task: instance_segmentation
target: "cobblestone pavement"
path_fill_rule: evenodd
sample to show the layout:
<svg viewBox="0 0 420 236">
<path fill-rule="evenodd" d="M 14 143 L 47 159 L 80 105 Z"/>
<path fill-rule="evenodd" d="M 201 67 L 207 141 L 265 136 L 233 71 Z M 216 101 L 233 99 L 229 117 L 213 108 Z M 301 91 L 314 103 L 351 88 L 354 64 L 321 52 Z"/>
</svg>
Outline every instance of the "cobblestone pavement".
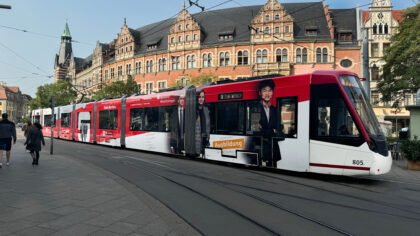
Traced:
<svg viewBox="0 0 420 236">
<path fill-rule="evenodd" d="M 32 166 L 30 155 L 24 149 L 22 136 L 19 132 L 19 140 L 12 148 L 11 166 L 5 166 L 5 155 L 3 159 L 3 166 L 0 170 L 0 235 L 139 235 L 199 235 L 195 230 L 162 204 L 124 180 L 89 164 L 59 155 L 49 155 L 49 145 L 41 153 L 40 166 Z"/>
</svg>

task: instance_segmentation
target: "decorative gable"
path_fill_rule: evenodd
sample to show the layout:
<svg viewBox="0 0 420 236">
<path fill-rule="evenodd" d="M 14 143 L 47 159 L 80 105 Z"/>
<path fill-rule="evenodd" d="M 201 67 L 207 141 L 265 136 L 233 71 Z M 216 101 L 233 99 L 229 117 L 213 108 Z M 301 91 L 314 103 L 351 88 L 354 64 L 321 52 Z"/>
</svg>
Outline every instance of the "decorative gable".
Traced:
<svg viewBox="0 0 420 236">
<path fill-rule="evenodd" d="M 170 28 L 168 36 L 168 50 L 171 51 L 186 50 L 199 49 L 202 35 L 201 33 L 201 29 L 198 23 L 192 16 L 185 8 L 185 5 L 183 10 L 179 13 L 174 24 Z"/>
<path fill-rule="evenodd" d="M 138 46 L 136 43 L 136 35 L 133 35 L 139 33 L 129 28 L 126 24 L 126 19 L 124 19 L 124 23 L 121 29 L 121 32 L 119 33 L 115 43 L 115 56 L 116 60 L 119 60 L 129 58 L 134 56 L 134 52 L 137 50 Z"/>
<path fill-rule="evenodd" d="M 261 8 L 259 12 L 252 21 L 251 42 L 256 43 L 280 42 L 286 40 L 293 40 L 293 18 L 284 8 L 277 0 L 268 0 L 266 4 Z"/>
</svg>

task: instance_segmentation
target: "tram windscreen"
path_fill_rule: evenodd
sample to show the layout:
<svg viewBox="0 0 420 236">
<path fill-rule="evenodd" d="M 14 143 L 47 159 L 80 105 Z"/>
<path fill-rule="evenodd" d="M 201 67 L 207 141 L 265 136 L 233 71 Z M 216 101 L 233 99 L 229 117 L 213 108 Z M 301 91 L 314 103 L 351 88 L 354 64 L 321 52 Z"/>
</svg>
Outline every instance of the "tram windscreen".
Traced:
<svg viewBox="0 0 420 236">
<path fill-rule="evenodd" d="M 350 75 L 342 75 L 338 78 L 352 104 L 355 108 L 365 127 L 367 132 L 371 135 L 375 137 L 384 136 L 379 128 L 380 126 L 378 121 L 369 102 L 367 101 L 365 92 L 358 78 L 354 76 Z"/>
</svg>

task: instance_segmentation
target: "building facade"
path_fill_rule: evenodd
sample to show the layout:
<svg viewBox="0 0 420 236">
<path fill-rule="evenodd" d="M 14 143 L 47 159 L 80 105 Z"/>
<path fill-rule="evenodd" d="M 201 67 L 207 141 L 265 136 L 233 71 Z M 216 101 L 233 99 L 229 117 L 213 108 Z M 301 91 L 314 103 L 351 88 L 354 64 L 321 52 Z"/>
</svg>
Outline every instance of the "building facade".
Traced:
<svg viewBox="0 0 420 236">
<path fill-rule="evenodd" d="M 135 29 L 129 28 L 125 19 L 116 39 L 107 44 L 98 42 L 92 54 L 86 58 L 75 58 L 71 49 L 71 38 L 67 23 L 62 38 L 60 53 L 56 55 L 55 72 L 56 80 L 67 79 L 79 90 L 86 94 L 92 92 L 101 84 L 120 80 L 133 79 L 138 83 L 139 93 L 147 94 L 180 83 L 184 83 L 199 75 L 207 74 L 215 76 L 219 80 L 244 78 L 248 77 L 271 74 L 285 75 L 306 73 L 316 70 L 330 69 L 347 70 L 360 74 L 361 69 L 360 58 L 360 43 L 358 39 L 357 20 L 357 9 L 331 9 L 322 2 L 294 3 L 280 3 L 276 0 L 268 0 L 265 5 L 234 8 L 217 10 L 194 14 L 190 14 L 185 8 L 185 4 L 175 19 L 169 19 Z"/>
<path fill-rule="evenodd" d="M 415 94 L 406 95 L 403 104 L 400 104 L 401 108 L 393 108 L 392 106 L 393 102 L 385 103 L 380 102 L 381 95 L 377 90 L 377 83 L 382 73 L 382 68 L 385 63 L 382 59 L 386 50 L 391 44 L 390 38 L 397 32 L 397 28 L 399 24 L 403 19 L 402 16 L 405 10 L 392 10 L 392 5 L 390 0 L 373 0 L 368 11 L 362 11 L 362 18 L 363 26 L 368 32 L 368 40 L 369 66 L 371 94 L 371 101 L 375 113 L 379 120 L 384 120 L 392 122 L 392 131 L 395 135 L 401 128 L 409 126 L 410 118 L 410 112 L 404 107 L 415 104 L 416 96 Z"/>
<path fill-rule="evenodd" d="M 0 114 L 4 113 L 8 114 L 10 120 L 16 123 L 24 117 L 27 113 L 26 108 L 27 110 L 28 99 L 30 102 L 30 96 L 21 93 L 19 87 L 13 86 L 7 86 L 5 82 L 0 82 Z"/>
</svg>

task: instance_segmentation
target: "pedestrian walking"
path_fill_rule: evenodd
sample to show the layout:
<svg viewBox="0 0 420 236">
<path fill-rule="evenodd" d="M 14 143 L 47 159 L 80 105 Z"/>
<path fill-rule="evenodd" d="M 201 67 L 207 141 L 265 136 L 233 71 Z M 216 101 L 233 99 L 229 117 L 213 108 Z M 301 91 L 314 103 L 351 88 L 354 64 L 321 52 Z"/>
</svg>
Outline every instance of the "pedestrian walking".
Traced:
<svg viewBox="0 0 420 236">
<path fill-rule="evenodd" d="M 32 124 L 30 120 L 28 120 L 26 124 L 22 127 L 22 130 L 24 133 L 25 138 L 27 138 L 30 131 L 34 126 Z"/>
<path fill-rule="evenodd" d="M 26 149 L 29 150 L 31 155 L 33 159 L 32 165 L 38 165 L 39 161 L 39 153 L 41 150 L 41 143 L 45 146 L 44 136 L 43 135 L 42 130 L 42 126 L 37 122 L 36 122 L 33 129 L 31 129 L 26 140 L 25 145 L 26 145 Z"/>
<path fill-rule="evenodd" d="M 6 112 L 2 114 L 2 119 L 0 122 L 0 169 L 2 166 L 2 161 L 3 151 L 6 151 L 6 156 L 7 160 L 6 165 L 8 166 L 10 162 L 11 148 L 12 144 L 11 143 L 13 137 L 13 144 L 16 144 L 16 131 L 15 124 L 12 122 L 8 120 L 8 116 Z"/>
</svg>

